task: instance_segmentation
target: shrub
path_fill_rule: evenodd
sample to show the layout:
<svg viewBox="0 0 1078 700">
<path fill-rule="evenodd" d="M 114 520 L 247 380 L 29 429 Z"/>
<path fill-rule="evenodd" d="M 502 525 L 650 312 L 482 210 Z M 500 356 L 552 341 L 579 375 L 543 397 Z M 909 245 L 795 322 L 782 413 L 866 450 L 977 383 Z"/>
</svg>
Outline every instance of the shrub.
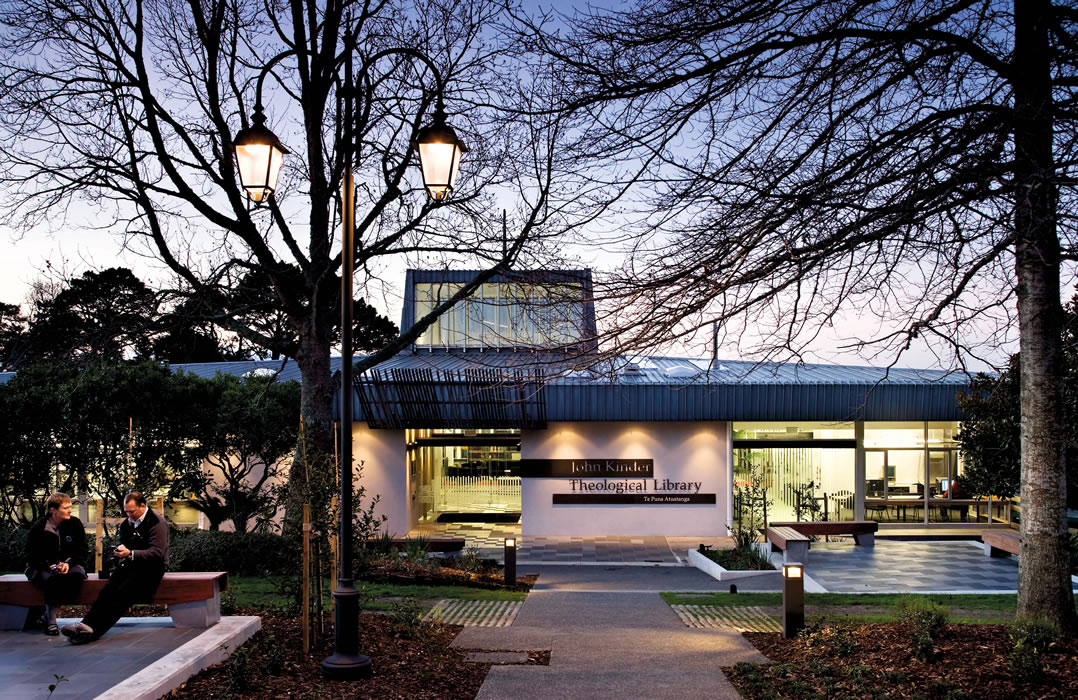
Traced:
<svg viewBox="0 0 1078 700">
<path fill-rule="evenodd" d="M 249 652 L 247 646 L 239 646 L 232 654 L 226 663 L 228 684 L 228 689 L 231 693 L 236 694 L 242 693 L 247 690 L 249 686 L 248 663 Z"/>
<path fill-rule="evenodd" d="M 264 533 L 246 533 L 176 529 L 172 531 L 169 549 L 170 571 L 224 571 L 236 575 L 251 575 L 280 574 L 294 571 L 297 567 L 297 558 L 288 556 L 285 538 L 279 535 Z"/>
<path fill-rule="evenodd" d="M 802 628 L 798 634 L 797 641 L 800 646 L 805 649 L 820 648 L 839 658 L 847 657 L 857 649 L 857 643 L 850 628 L 846 625 L 829 625 L 821 620 Z"/>
<path fill-rule="evenodd" d="M 934 654 L 934 643 L 945 628 L 948 616 L 947 608 L 925 597 L 913 595 L 905 595 L 898 598 L 897 607 L 904 620 L 911 629 L 911 645 L 914 658 L 923 661 L 930 661 Z"/>
<path fill-rule="evenodd" d="M 416 639 L 426 626 L 422 618 L 422 608 L 416 600 L 410 598 L 406 598 L 394 603 L 391 610 L 391 617 L 399 635 L 406 639 Z"/>
<path fill-rule="evenodd" d="M 14 525 L 6 525 L 0 528 L 0 571 L 21 572 L 25 570 L 24 551 L 27 538 L 28 529 Z"/>
<path fill-rule="evenodd" d="M 405 552 L 409 560 L 420 562 L 424 561 L 428 557 L 429 547 L 428 541 L 424 537 L 406 538 L 405 545 Z"/>
<path fill-rule="evenodd" d="M 1050 621 L 1040 619 L 1019 620 L 1010 627 L 1009 634 L 1012 646 L 1008 659 L 1008 664 L 1012 677 L 1016 682 L 1025 683 L 1039 681 L 1043 674 L 1042 656 L 1054 643 L 1057 636 L 1057 629 Z"/>
</svg>

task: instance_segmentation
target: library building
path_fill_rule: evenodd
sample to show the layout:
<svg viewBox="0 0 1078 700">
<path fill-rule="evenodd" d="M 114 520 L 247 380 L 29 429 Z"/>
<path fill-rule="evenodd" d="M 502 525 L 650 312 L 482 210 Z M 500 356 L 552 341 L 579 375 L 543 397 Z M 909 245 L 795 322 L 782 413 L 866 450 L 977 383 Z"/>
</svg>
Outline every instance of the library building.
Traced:
<svg viewBox="0 0 1078 700">
<path fill-rule="evenodd" d="M 518 523 L 523 536 L 724 536 L 745 510 L 743 496 L 753 485 L 766 490 L 767 520 L 877 520 L 882 528 L 941 527 L 958 522 L 988 524 L 1009 519 L 1007 505 L 963 493 L 952 486 L 964 468 L 954 439 L 961 418 L 955 395 L 969 388 L 965 377 L 940 371 L 665 357 L 588 358 L 595 325 L 590 270 L 513 274 L 493 279 L 441 317 L 407 351 L 354 379 L 352 436 L 355 459 L 364 463 L 362 481 L 367 494 L 378 494 L 389 532 L 404 534 L 423 524 L 462 522 Z M 477 274 L 469 271 L 410 270 L 407 274 L 401 327 L 407 327 Z"/>
</svg>

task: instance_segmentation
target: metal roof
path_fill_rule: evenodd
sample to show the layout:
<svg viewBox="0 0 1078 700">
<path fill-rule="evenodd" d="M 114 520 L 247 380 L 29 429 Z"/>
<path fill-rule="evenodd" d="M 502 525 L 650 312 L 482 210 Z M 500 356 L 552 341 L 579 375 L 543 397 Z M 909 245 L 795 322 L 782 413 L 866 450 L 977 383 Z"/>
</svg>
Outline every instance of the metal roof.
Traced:
<svg viewBox="0 0 1078 700">
<path fill-rule="evenodd" d="M 717 420 L 760 421 L 809 420 L 928 421 L 960 420 L 962 416 L 954 396 L 969 389 L 969 379 L 962 373 L 936 370 L 794 363 L 758 363 L 736 360 L 720 360 L 712 367 L 710 360 L 656 356 L 606 359 L 592 367 L 581 367 L 581 360 L 564 353 L 502 350 L 419 350 L 401 353 L 371 371 L 385 382 L 393 383 L 393 372 L 423 370 L 451 384 L 453 377 L 481 370 L 540 372 L 545 379 L 545 417 L 547 421 L 696 421 Z M 251 361 L 175 364 L 172 370 L 209 378 L 219 373 L 242 376 L 253 371 L 278 373 L 278 381 L 302 380 L 298 365 L 293 360 L 259 360 Z M 356 392 L 352 392 L 355 420 L 366 420 Z M 331 372 L 339 372 L 341 357 L 330 358 Z M 15 374 L 0 372 L 0 383 L 5 383 Z"/>
<path fill-rule="evenodd" d="M 968 390 L 968 378 L 961 373 L 919 369 L 788 363 L 759 363 L 721 360 L 714 366 L 706 359 L 662 357 L 613 358 L 589 368 L 574 369 L 580 358 L 533 352 L 420 350 L 398 355 L 373 370 L 388 376 L 395 369 L 425 368 L 448 375 L 476 368 L 542 371 L 546 378 L 545 400 L 547 421 L 813 420 L 818 421 L 862 420 L 879 421 L 960 420 L 961 414 L 954 395 Z M 357 420 L 364 415 L 357 407 Z"/>
</svg>

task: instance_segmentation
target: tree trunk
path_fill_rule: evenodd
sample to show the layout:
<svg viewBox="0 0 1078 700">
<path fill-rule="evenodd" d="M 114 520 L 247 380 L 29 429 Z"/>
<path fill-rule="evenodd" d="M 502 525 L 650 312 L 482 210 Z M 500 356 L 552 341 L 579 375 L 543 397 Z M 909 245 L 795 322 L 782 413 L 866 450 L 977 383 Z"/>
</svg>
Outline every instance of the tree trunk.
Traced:
<svg viewBox="0 0 1078 700">
<path fill-rule="evenodd" d="M 1064 444 L 1062 419 L 1062 309 L 1060 297 L 1060 248 L 1056 230 L 1057 199 L 1054 170 L 1051 83 L 1047 20 L 1051 8 L 1048 0 L 1016 0 L 1013 81 L 1015 100 L 1015 244 L 1021 359 L 1021 464 L 1022 482 L 1021 555 L 1019 561 L 1018 618 L 1040 617 L 1050 620 L 1063 630 L 1074 630 L 1075 617 L 1066 545 Z"/>
<path fill-rule="evenodd" d="M 300 343 L 301 350 L 296 359 L 302 375 L 301 412 L 303 431 L 289 475 L 285 519 L 286 525 L 298 522 L 302 516 L 303 486 L 307 481 L 309 470 L 332 468 L 334 450 L 332 404 L 335 388 L 329 360 L 330 356 L 329 343 L 316 337 L 316 333 L 307 331 L 301 334 Z"/>
</svg>

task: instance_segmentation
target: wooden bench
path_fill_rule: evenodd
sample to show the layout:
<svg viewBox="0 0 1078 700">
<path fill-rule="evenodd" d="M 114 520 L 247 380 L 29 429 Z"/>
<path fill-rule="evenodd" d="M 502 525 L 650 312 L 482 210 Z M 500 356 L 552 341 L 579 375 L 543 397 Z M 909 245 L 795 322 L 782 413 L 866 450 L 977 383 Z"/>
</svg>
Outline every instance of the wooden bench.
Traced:
<svg viewBox="0 0 1078 700">
<path fill-rule="evenodd" d="M 986 529 L 981 532 L 981 538 L 984 545 L 985 556 L 1000 557 L 1012 554 L 1018 555 L 1020 551 L 1020 538 L 1018 532 L 1008 529 Z"/>
<path fill-rule="evenodd" d="M 829 522 L 807 521 L 805 522 L 793 522 L 771 523 L 771 527 L 785 527 L 792 528 L 805 536 L 827 536 L 852 535 L 856 544 L 864 546 L 874 546 L 874 538 L 879 526 L 877 521 L 837 521 Z"/>
<path fill-rule="evenodd" d="M 167 572 L 152 599 L 135 601 L 139 603 L 166 604 L 174 626 L 178 628 L 209 628 L 220 620 L 220 592 L 227 589 L 227 572 Z M 43 592 L 22 574 L 0 575 L 0 630 L 23 630 L 31 606 L 43 606 L 45 602 Z M 90 605 L 95 601 L 108 581 L 91 574 L 83 583 L 77 596 L 70 604 Z"/>
<path fill-rule="evenodd" d="M 783 561 L 806 563 L 809 543 L 809 538 L 792 527 L 771 525 L 764 530 L 765 537 L 771 545 L 771 552 L 783 551 Z"/>
<path fill-rule="evenodd" d="M 392 540 L 394 547 L 399 551 L 405 551 L 409 545 L 422 541 L 426 546 L 428 552 L 436 552 L 440 553 L 459 552 L 464 549 L 466 542 L 464 538 L 438 538 L 424 539 L 420 540 L 415 538 L 395 538 Z M 364 544 L 367 549 L 373 549 L 380 545 L 380 539 L 365 540 Z"/>
</svg>

